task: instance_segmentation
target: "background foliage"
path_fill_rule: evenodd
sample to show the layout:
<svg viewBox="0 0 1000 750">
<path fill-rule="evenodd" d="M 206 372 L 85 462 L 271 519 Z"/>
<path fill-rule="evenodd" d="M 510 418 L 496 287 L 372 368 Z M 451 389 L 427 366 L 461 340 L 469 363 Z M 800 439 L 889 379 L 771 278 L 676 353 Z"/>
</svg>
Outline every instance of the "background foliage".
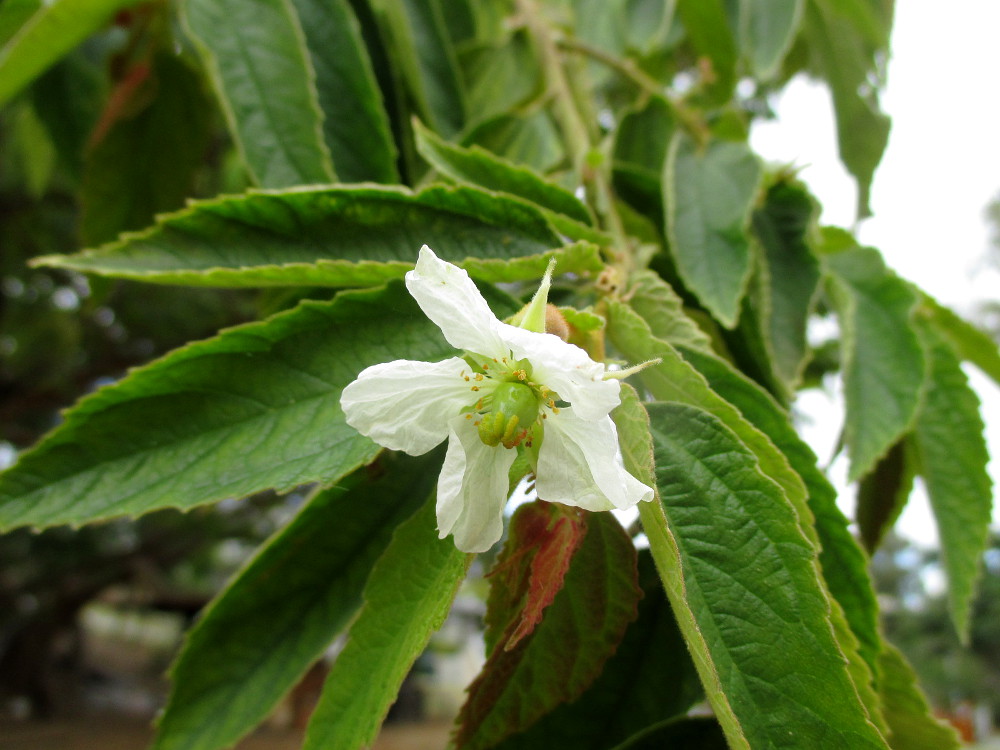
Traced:
<svg viewBox="0 0 1000 750">
<path fill-rule="evenodd" d="M 961 366 L 966 360 L 1000 381 L 1000 354 L 991 339 L 897 275 L 846 229 L 819 226 L 817 202 L 789 167 L 764 164 L 747 143 L 749 128 L 793 75 L 823 80 L 833 97 L 841 159 L 857 181 L 861 218 L 890 127 L 878 101 L 892 18 L 892 2 L 661 0 L 160 0 L 5 0 L 0 6 L 0 217 L 3 223 L 0 389 L 3 437 L 19 460 L 0 476 L 0 519 L 5 549 L 33 550 L 73 569 L 80 550 L 100 574 L 71 601 L 85 600 L 139 551 L 164 565 L 238 529 L 272 493 L 309 492 L 300 513 L 278 527 L 199 619 L 172 671 L 173 688 L 155 747 L 224 748 L 254 727 L 342 630 L 348 643 L 328 679 L 304 746 L 362 747 L 371 742 L 407 671 L 447 612 L 470 560 L 433 531 L 433 479 L 441 458 L 388 455 L 344 423 L 339 393 L 365 366 L 395 359 L 439 360 L 453 353 L 399 283 L 422 243 L 471 272 L 500 316 L 512 314 L 554 257 L 559 262 L 553 295 L 591 355 L 622 363 L 660 360 L 636 376 L 615 416 L 628 469 L 659 492 L 627 532 L 612 516 L 586 516 L 561 588 L 534 629 L 512 644 L 503 636 L 540 606 L 522 568 L 537 552 L 520 528 L 549 512 L 541 502 L 525 505 L 512 517 L 487 605 L 487 661 L 459 717 L 453 742 L 459 748 L 681 745 L 943 748 L 957 741 L 933 720 L 905 660 L 884 637 L 868 563 L 901 511 L 916 476 L 927 486 L 941 537 L 950 633 L 967 640 L 993 500 L 978 404 Z M 833 372 L 842 378 L 846 400 L 843 443 L 858 490 L 857 541 L 790 413 L 797 392 Z M 818 349 L 808 336 L 810 320 L 836 319 L 838 339 Z M 33 579 L 65 579 L 53 569 L 10 573 L 14 593 Z M 122 518 L 143 516 L 124 554 L 114 543 Z M 8 632 L 30 632 L 33 614 L 14 603 Z M 72 554 L 44 552 L 68 536 L 61 524 L 81 525 Z M 213 513 L 211 503 L 256 496 L 234 512 Z M 689 708 L 706 700 L 714 719 L 689 719 Z M 51 410 L 91 390 L 58 419 Z"/>
</svg>

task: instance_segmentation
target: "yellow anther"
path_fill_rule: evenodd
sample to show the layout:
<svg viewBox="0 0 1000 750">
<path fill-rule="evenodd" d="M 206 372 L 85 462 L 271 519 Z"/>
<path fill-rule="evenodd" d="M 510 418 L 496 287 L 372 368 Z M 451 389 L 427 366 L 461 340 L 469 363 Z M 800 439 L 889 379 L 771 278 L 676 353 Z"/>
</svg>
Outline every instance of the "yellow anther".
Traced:
<svg viewBox="0 0 1000 750">
<path fill-rule="evenodd" d="M 521 369 L 522 370 L 517 370 L 514 374 L 516 375 L 518 379 L 522 381 L 526 380 L 527 376 L 527 374 L 525 370 Z"/>
<path fill-rule="evenodd" d="M 471 386 L 471 388 L 472 391 L 479 391 L 480 389 L 480 387 L 476 385 Z"/>
<path fill-rule="evenodd" d="M 470 377 L 468 376 L 463 376 L 465 381 L 468 382 L 470 381 Z"/>
<path fill-rule="evenodd" d="M 474 376 L 476 381 L 481 381 L 484 379 L 484 375 L 480 373 L 478 373 Z"/>
</svg>

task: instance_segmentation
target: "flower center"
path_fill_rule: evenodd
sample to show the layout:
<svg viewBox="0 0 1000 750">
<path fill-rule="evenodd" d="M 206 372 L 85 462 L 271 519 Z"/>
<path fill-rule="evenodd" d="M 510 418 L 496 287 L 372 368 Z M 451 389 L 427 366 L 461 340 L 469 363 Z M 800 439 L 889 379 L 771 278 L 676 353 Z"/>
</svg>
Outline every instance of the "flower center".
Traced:
<svg viewBox="0 0 1000 750">
<path fill-rule="evenodd" d="M 532 381 L 530 364 L 526 360 L 514 361 L 506 359 L 480 362 L 468 357 L 466 359 L 474 368 L 470 374 L 462 373 L 463 377 L 470 385 L 470 389 L 480 395 L 476 403 L 466 409 L 468 419 L 475 418 L 479 436 L 483 443 L 491 447 L 501 445 L 506 448 L 514 448 L 520 445 L 531 446 L 534 425 L 547 416 L 542 409 L 546 406 L 557 413 L 552 394 L 548 388 Z"/>
</svg>

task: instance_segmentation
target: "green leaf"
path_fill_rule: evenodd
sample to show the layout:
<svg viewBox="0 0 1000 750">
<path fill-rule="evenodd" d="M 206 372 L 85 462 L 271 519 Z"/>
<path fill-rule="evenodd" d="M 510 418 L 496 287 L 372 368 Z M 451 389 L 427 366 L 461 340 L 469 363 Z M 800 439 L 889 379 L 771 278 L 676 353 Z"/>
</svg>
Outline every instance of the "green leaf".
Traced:
<svg viewBox="0 0 1000 750">
<path fill-rule="evenodd" d="M 429 244 L 441 258 L 461 265 L 479 278 L 491 281 L 514 281 L 541 277 L 551 256 L 559 259 L 559 272 L 595 272 L 604 267 L 596 247 L 585 243 L 562 247 L 562 241 L 539 211 L 519 201 L 471 188 L 432 187 L 415 194 L 403 188 L 367 186 L 258 192 L 193 203 L 184 210 L 160 218 L 157 225 L 95 250 L 69 256 L 48 256 L 34 262 L 85 272 L 162 283 L 221 286 L 322 285 L 327 286 L 372 285 L 401 276 L 412 267 L 421 243 Z"/>
<path fill-rule="evenodd" d="M 803 29 L 811 59 L 811 67 L 827 81 L 831 90 L 836 118 L 840 159 L 858 183 L 857 215 L 859 219 L 870 215 L 869 201 L 871 183 L 888 141 L 891 120 L 881 110 L 873 80 L 878 80 L 883 64 L 879 61 L 888 54 L 888 33 L 891 26 L 891 9 L 888 19 L 874 19 L 865 7 L 867 3 L 844 3 L 837 0 L 814 0 L 807 3 Z M 872 25 L 882 27 L 872 32 Z"/>
<path fill-rule="evenodd" d="M 331 302 L 307 302 L 262 322 L 229 329 L 217 337 L 182 348 L 85 398 L 66 414 L 62 424 L 0 476 L 0 528 L 80 523 L 118 516 L 133 516 L 161 507 L 184 508 L 271 488 L 284 490 L 306 482 L 331 483 L 373 458 L 380 448 L 345 423 L 339 403 L 341 390 L 367 365 L 397 359 L 436 360 L 453 352 L 398 282 L 385 289 L 341 294 Z"/>
<path fill-rule="evenodd" d="M 561 137 L 552 119 L 545 110 L 541 109 L 527 116 L 502 115 L 483 122 L 462 137 L 463 145 L 479 144 L 490 151 L 516 163 L 525 165 L 540 173 L 546 173 L 556 168 L 567 157 Z"/>
<path fill-rule="evenodd" d="M 165 51 L 154 56 L 152 67 L 135 98 L 152 97 L 148 104 L 119 117 L 86 155 L 81 198 L 83 209 L 81 235 L 85 243 L 96 244 L 112 240 L 122 231 L 140 229 L 150 224 L 156 214 L 179 208 L 192 190 L 196 170 L 202 164 L 211 134 L 211 105 L 203 92 L 200 79 L 181 58 Z"/>
<path fill-rule="evenodd" d="M 396 148 L 391 134 L 389 122 L 369 56 L 362 39 L 360 26 L 347 0 L 292 0 L 303 30 L 315 75 L 318 104 L 323 114 L 323 134 L 332 156 L 335 172 L 342 182 L 373 181 L 387 183 L 399 182 L 396 167 Z"/>
<path fill-rule="evenodd" d="M 880 544 L 885 534 L 894 525 L 905 505 L 912 489 L 915 472 L 912 460 L 907 460 L 907 440 L 904 439 L 892 446 L 867 475 L 862 478 L 858 488 L 855 515 L 859 536 L 868 552 L 873 553 Z"/>
<path fill-rule="evenodd" d="M 6 44 L 40 8 L 42 4 L 41 0 L 5 0 L 0 6 L 0 45 Z"/>
<path fill-rule="evenodd" d="M 434 503 L 433 499 L 397 529 L 387 548 L 373 569 L 364 590 L 364 604 L 350 631 L 346 645 L 334 663 L 308 728 L 303 750 L 314 750 L 336 747 L 340 750 L 354 750 L 370 746 L 404 679 L 431 636 L 443 623 L 472 557 L 458 550 L 451 541 L 437 538 Z"/>
<path fill-rule="evenodd" d="M 747 233 L 752 205 L 756 197 L 761 168 L 758 159 L 745 143 L 714 140 L 702 149 L 688 134 L 678 131 L 672 142 L 664 173 L 665 211 L 670 248 L 682 281 L 721 323 L 730 328 L 735 325 L 740 303 L 751 271 L 750 247 Z"/>
<path fill-rule="evenodd" d="M 515 165 L 476 146 L 465 148 L 449 144 L 419 123 L 414 122 L 418 152 L 440 173 L 458 182 L 463 182 L 525 199 L 533 203 L 569 217 L 588 226 L 592 221 L 586 207 L 569 191 L 538 176 L 534 171 Z"/>
<path fill-rule="evenodd" d="M 763 205 L 753 212 L 753 229 L 761 249 L 761 299 L 759 304 L 763 336 L 775 374 L 784 385 L 786 392 L 793 392 L 800 380 L 807 353 L 806 326 L 818 289 L 820 277 L 819 263 L 810 250 L 807 237 L 815 212 L 815 205 L 810 193 L 800 185 L 781 179 L 767 191 Z"/>
<path fill-rule="evenodd" d="M 562 587 L 535 630 L 509 650 L 503 647 L 503 638 L 491 652 L 479 676 L 469 688 L 469 696 L 458 717 L 456 745 L 463 750 L 478 750 L 494 747 L 499 741 L 533 724 L 559 704 L 574 700 L 593 682 L 622 639 L 627 625 L 636 617 L 639 594 L 634 547 L 621 525 L 610 513 L 595 513 L 586 515 L 586 533 L 571 562 Z M 518 554 L 518 536 L 512 535 L 503 552 L 506 559 Z M 516 617 L 511 624 L 515 628 L 519 621 Z"/>
<path fill-rule="evenodd" d="M 0 49 L 0 105 L 4 104 L 39 75 L 89 36 L 103 27 L 119 9 L 136 4 L 140 0 L 76 0 L 72 2 L 43 3 Z M 25 12 L 27 8 L 12 8 L 8 13 Z M 8 17 L 7 23 L 14 21 Z"/>
<path fill-rule="evenodd" d="M 644 270 L 632 275 L 632 285 L 629 289 L 628 296 L 630 307 L 649 324 L 651 334 L 657 338 L 673 345 L 689 345 L 695 348 L 711 350 L 711 341 L 708 335 L 698 327 L 694 320 L 685 314 L 682 300 L 667 282 L 653 271 Z"/>
<path fill-rule="evenodd" d="M 918 297 L 910 286 L 887 270 L 877 251 L 869 248 L 855 248 L 825 256 L 829 287 L 841 326 L 842 367 L 846 405 L 845 439 L 850 460 L 849 479 L 855 480 L 869 472 L 877 462 L 914 423 L 925 383 L 927 366 L 924 351 L 910 320 Z"/>
<path fill-rule="evenodd" d="M 707 58 L 711 63 L 712 76 L 705 81 L 707 90 L 713 102 L 724 102 L 729 98 L 736 83 L 736 67 L 738 56 L 737 46 L 729 20 L 725 0 L 677 0 L 677 11 L 693 47 L 699 56 Z"/>
<path fill-rule="evenodd" d="M 740 730 L 735 736 L 723 720 L 730 744 L 739 747 L 787 746 L 791 737 L 796 747 L 887 748 L 884 741 L 869 720 L 848 673 L 829 621 L 828 602 L 818 578 L 812 545 L 802 536 L 796 514 L 778 487 L 761 473 L 755 458 L 731 431 L 709 413 L 681 404 L 653 404 L 648 407 L 656 462 L 656 477 L 670 533 L 676 541 L 685 596 L 682 606 L 689 609 L 707 649 L 712 677 L 707 695 L 717 701 L 713 687 L 721 688 Z"/>
<path fill-rule="evenodd" d="M 919 462 L 918 470 L 924 480 L 938 527 L 944 568 L 948 578 L 948 599 L 950 614 L 961 639 L 968 639 L 970 606 L 974 595 L 983 552 L 986 548 L 992 512 L 992 483 L 986 468 L 990 458 L 983 434 L 984 427 L 979 412 L 979 400 L 972 390 L 957 358 L 943 339 L 926 326 L 922 330 L 930 356 L 930 382 L 925 401 L 916 421 L 913 438 Z"/>
<path fill-rule="evenodd" d="M 537 54 L 526 33 L 520 31 L 512 34 L 506 39 L 499 35 L 485 38 L 483 46 L 462 56 L 462 65 L 468 84 L 468 113 L 471 126 L 515 111 L 531 99 L 542 93 L 543 88 Z"/>
<path fill-rule="evenodd" d="M 329 150 L 323 138 L 322 117 L 315 85 L 315 76 L 306 48 L 306 41 L 290 0 L 186 0 L 182 6 L 185 25 L 201 55 L 218 94 L 231 131 L 247 168 L 256 183 L 267 188 L 334 181 L 335 176 Z"/>
<path fill-rule="evenodd" d="M 229 746 L 268 715 L 278 701 L 323 652 L 360 606 L 362 590 L 371 568 L 387 546 L 394 529 L 422 505 L 432 491 L 441 451 L 414 460 L 401 454 L 385 454 L 374 468 L 381 476 L 373 481 L 359 473 L 336 487 L 316 493 L 286 528 L 277 532 L 199 618 L 171 672 L 173 687 L 165 712 L 159 720 L 154 750 L 213 750 Z"/>
<path fill-rule="evenodd" d="M 629 627 L 614 654 L 605 664 L 600 676 L 577 700 L 557 707 L 523 732 L 512 736 L 497 746 L 497 750 L 549 750 L 553 748 L 573 748 L 577 750 L 606 750 L 631 737 L 652 724 L 683 714 L 702 696 L 701 686 L 648 551 L 640 549 L 638 561 L 639 581 L 644 594 L 638 605 L 638 617 Z"/>
<path fill-rule="evenodd" d="M 779 73 L 782 61 L 795 36 L 803 14 L 804 0 L 742 0 L 739 5 L 741 46 L 749 62 L 752 73 L 758 80 L 770 80 Z"/>
<path fill-rule="evenodd" d="M 926 319 L 940 335 L 944 337 L 959 356 L 964 360 L 973 364 L 1000 386 L 1000 349 L 997 342 L 988 334 L 960 317 L 948 308 L 941 305 L 931 298 L 925 295 L 917 312 L 919 317 Z"/>
<path fill-rule="evenodd" d="M 710 388 L 705 378 L 679 354 L 675 347 L 654 337 L 645 321 L 623 303 L 609 301 L 607 308 L 608 324 L 607 328 L 609 341 L 629 362 L 644 362 L 660 358 L 661 363 L 644 368 L 638 375 L 639 379 L 656 400 L 676 401 L 698 407 L 714 415 L 738 435 L 741 441 L 755 453 L 765 474 L 782 487 L 788 496 L 804 502 L 806 490 L 802 480 L 791 467 L 787 458 L 776 448 L 771 440 L 741 414 L 739 410 Z"/>
<path fill-rule="evenodd" d="M 901 653 L 893 646 L 886 644 L 880 658 L 883 677 L 881 690 L 885 714 L 890 726 L 888 738 L 893 750 L 957 750 L 961 745 L 957 732 L 951 727 L 935 719 L 917 684 L 916 675 Z"/>
<path fill-rule="evenodd" d="M 423 120 L 442 136 L 449 138 L 458 133 L 465 121 L 466 104 L 464 91 L 454 50 L 444 23 L 444 11 L 439 0 L 375 0 L 374 4 L 385 17 L 392 42 L 392 52 Z"/>
<path fill-rule="evenodd" d="M 804 482 L 808 492 L 808 508 L 796 504 L 803 531 L 816 545 L 825 584 L 840 607 L 857 643 L 851 643 L 849 638 L 841 640 L 841 647 L 857 671 L 859 691 L 872 711 L 877 711 L 877 702 L 870 693 L 871 675 L 878 675 L 878 659 L 883 643 L 879 633 L 877 600 L 868 573 L 868 560 L 848 527 L 848 521 L 838 507 L 835 490 L 819 467 L 817 457 L 794 429 L 789 416 L 765 390 L 720 358 L 682 346 L 680 352 L 707 380 L 712 390 L 737 407 L 742 415 L 770 438 Z M 868 670 L 854 663 L 854 649 L 864 661 Z M 794 504 L 798 497 L 789 495 Z"/>
</svg>

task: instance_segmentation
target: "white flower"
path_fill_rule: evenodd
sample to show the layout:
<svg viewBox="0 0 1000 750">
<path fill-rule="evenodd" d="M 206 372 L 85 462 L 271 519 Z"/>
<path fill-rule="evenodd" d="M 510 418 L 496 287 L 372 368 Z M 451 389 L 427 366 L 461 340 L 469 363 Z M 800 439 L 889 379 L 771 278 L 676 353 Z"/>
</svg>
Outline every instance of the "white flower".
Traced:
<svg viewBox="0 0 1000 750">
<path fill-rule="evenodd" d="M 593 510 L 625 509 L 652 498 L 652 491 L 624 469 L 616 428 L 608 413 L 620 403 L 618 380 L 605 379 L 605 365 L 593 361 L 583 350 L 551 334 L 533 332 L 498 321 L 465 270 L 443 261 L 424 245 L 414 270 L 406 274 L 407 289 L 449 342 L 467 355 L 432 363 L 400 360 L 367 367 L 342 393 L 341 404 L 349 424 L 384 447 L 420 456 L 448 438 L 448 448 L 439 478 L 436 511 L 441 538 L 453 533 L 457 548 L 467 552 L 483 552 L 502 537 L 504 506 L 509 495 L 508 472 L 519 450 L 537 449 L 536 490 L 540 499 Z"/>
</svg>

